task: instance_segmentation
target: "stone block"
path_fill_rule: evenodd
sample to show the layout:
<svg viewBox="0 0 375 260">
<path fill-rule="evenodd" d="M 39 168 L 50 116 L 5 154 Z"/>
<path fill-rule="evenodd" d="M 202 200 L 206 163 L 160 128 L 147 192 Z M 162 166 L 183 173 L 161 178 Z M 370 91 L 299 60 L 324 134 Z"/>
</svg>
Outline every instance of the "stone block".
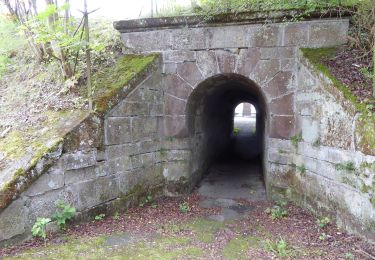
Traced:
<svg viewBox="0 0 375 260">
<path fill-rule="evenodd" d="M 163 52 L 163 62 L 168 63 L 178 63 L 189 62 L 193 62 L 196 60 L 195 53 L 194 51 L 184 50 L 175 50 L 171 51 L 167 51 Z"/>
<path fill-rule="evenodd" d="M 133 143 L 126 143 L 128 144 L 116 145 L 106 146 L 106 151 L 105 149 L 106 156 L 106 160 L 110 160 L 115 158 L 119 158 L 124 156 L 128 156 L 139 153 L 139 148 Z"/>
<path fill-rule="evenodd" d="M 173 30 L 173 34 L 171 40 L 172 44 L 172 48 L 170 49 L 178 50 L 182 50 L 189 49 L 187 50 L 205 49 L 207 48 L 206 37 L 208 29 L 209 28 L 190 28 L 184 27 L 177 30 Z"/>
<path fill-rule="evenodd" d="M 135 102 L 124 100 L 109 113 L 108 117 L 118 117 L 137 116 L 141 116 L 148 115 L 149 113 L 148 104 L 144 102 Z"/>
<path fill-rule="evenodd" d="M 59 161 L 59 163 L 64 170 L 68 170 L 77 169 L 83 168 L 95 165 L 97 161 L 96 158 L 96 152 L 97 154 L 96 148 L 92 150 L 78 151 L 74 153 L 69 153 L 63 154 L 63 155 Z"/>
<path fill-rule="evenodd" d="M 164 50 L 169 50 L 173 49 L 172 35 L 172 31 L 168 30 L 157 30 L 155 31 L 140 32 L 122 33 L 121 35 L 125 46 L 133 52 L 138 53 L 154 51 L 154 52 Z M 147 39 L 153 39 L 151 40 L 145 40 Z"/>
<path fill-rule="evenodd" d="M 237 62 L 237 73 L 238 73 L 247 77 L 248 77 L 253 70 L 260 59 L 260 52 L 259 48 L 250 48 L 246 49 L 241 49 L 238 55 Z"/>
<path fill-rule="evenodd" d="M 168 181 L 178 181 L 182 178 L 184 178 L 188 179 L 190 174 L 190 162 L 184 161 L 177 161 L 173 162 L 169 162 L 164 164 L 163 167 L 163 174 L 164 178 Z"/>
<path fill-rule="evenodd" d="M 43 174 L 29 187 L 25 193 L 25 195 L 30 196 L 30 197 L 43 194 L 47 192 L 48 191 L 62 188 L 64 185 L 64 170 L 62 169 L 57 165 L 49 169 L 47 173 Z"/>
<path fill-rule="evenodd" d="M 183 99 L 187 99 L 191 93 L 193 89 L 193 88 L 180 77 L 177 75 L 166 75 L 164 78 L 165 91 L 166 93 L 177 97 Z"/>
<path fill-rule="evenodd" d="M 64 178 L 65 185 L 68 185 L 76 183 L 81 181 L 85 181 L 94 179 L 98 177 L 95 170 L 96 167 L 92 166 L 93 167 L 89 167 L 81 169 L 71 170 L 65 171 L 64 176 L 65 180 Z"/>
<path fill-rule="evenodd" d="M 165 63 L 164 62 L 163 67 L 162 73 L 165 74 L 172 74 L 172 75 L 177 73 L 177 64 L 175 63 Z"/>
<path fill-rule="evenodd" d="M 165 153 L 165 160 L 170 162 L 173 161 L 185 161 L 189 162 L 191 158 L 191 151 L 187 150 L 167 150 Z"/>
<path fill-rule="evenodd" d="M 305 23 L 297 22 L 299 23 L 290 23 L 286 24 L 284 31 L 284 46 L 294 46 L 303 47 L 308 45 L 308 41 L 309 25 Z"/>
<path fill-rule="evenodd" d="M 0 241 L 9 239 L 22 234 L 26 231 L 25 225 L 26 223 L 27 209 L 25 206 L 25 202 L 21 197 L 11 203 L 5 210 L 0 213 Z"/>
<path fill-rule="evenodd" d="M 155 154 L 152 152 L 150 153 L 139 154 L 131 156 L 132 166 L 134 168 L 139 168 L 151 166 L 155 161 Z"/>
<path fill-rule="evenodd" d="M 258 26 L 258 27 L 250 40 L 250 46 L 259 47 L 270 47 L 281 46 L 282 34 L 282 32 L 279 24 L 271 25 L 266 25 L 268 24 L 265 25 Z"/>
<path fill-rule="evenodd" d="M 300 117 L 301 123 L 302 137 L 304 141 L 312 143 L 317 142 L 315 141 L 319 140 L 319 130 L 320 122 L 310 117 Z"/>
<path fill-rule="evenodd" d="M 189 134 L 187 129 L 185 116 L 166 116 L 164 122 L 164 132 L 165 136 L 170 137 L 185 137 Z"/>
<path fill-rule="evenodd" d="M 131 129 L 132 135 L 132 141 L 139 140 L 145 138 L 149 138 L 157 135 L 158 131 L 158 119 L 155 117 L 142 117 L 138 118 L 133 118 L 132 121 L 132 131 Z"/>
<path fill-rule="evenodd" d="M 75 201 L 74 206 L 78 209 L 76 210 L 82 211 L 114 199 L 120 195 L 118 184 L 114 176 L 106 176 L 108 177 L 103 177 L 93 180 L 76 183 L 71 185 L 67 188 L 67 192 L 74 194 L 74 199 Z"/>
<path fill-rule="evenodd" d="M 153 117 L 154 116 L 163 116 L 164 114 L 164 104 L 162 103 L 150 103 L 149 105 L 148 103 L 150 113 L 148 114 Z"/>
<path fill-rule="evenodd" d="M 161 146 L 161 142 L 160 138 L 156 138 L 158 139 L 154 139 L 142 141 L 138 143 L 137 144 L 139 152 L 139 153 L 143 153 L 154 152 L 160 150 Z"/>
<path fill-rule="evenodd" d="M 210 35 L 210 37 L 204 36 L 207 37 L 209 42 L 207 47 L 204 49 L 210 49 L 231 48 L 235 48 L 248 47 L 249 45 L 248 34 L 249 36 L 249 30 L 248 26 L 244 25 L 233 25 L 235 26 L 212 27 L 208 28 L 208 33 L 205 35 Z"/>
<path fill-rule="evenodd" d="M 202 75 L 197 66 L 195 62 L 185 62 L 177 65 L 177 71 L 178 75 L 193 87 L 195 86 L 203 80 L 203 79 Z"/>
<path fill-rule="evenodd" d="M 288 139 L 295 134 L 295 120 L 294 116 L 272 116 L 271 118 L 270 131 L 270 136 L 271 138 L 275 138 Z"/>
<path fill-rule="evenodd" d="M 295 58 L 286 58 L 288 59 L 281 58 L 280 61 L 280 67 L 282 71 L 291 71 L 293 72 L 297 70 L 297 59 Z"/>
<path fill-rule="evenodd" d="M 166 95 L 165 98 L 165 115 L 183 115 L 185 114 L 186 106 L 186 100 L 182 100 L 172 96 L 168 95 Z"/>
<path fill-rule="evenodd" d="M 134 168 L 132 164 L 132 161 L 130 156 L 125 156 L 118 158 L 109 160 L 107 163 L 108 165 L 108 174 L 112 175 L 113 174 L 117 174 L 123 172 L 128 171 Z"/>
<path fill-rule="evenodd" d="M 236 55 L 233 53 L 229 51 L 223 50 L 217 50 L 216 53 L 217 61 L 220 74 L 221 73 L 231 73 L 235 72 L 236 64 Z"/>
<path fill-rule="evenodd" d="M 105 120 L 105 145 L 123 144 L 131 141 L 131 118 L 114 118 L 110 117 Z"/>
<path fill-rule="evenodd" d="M 348 20 L 337 20 L 336 22 L 332 21 L 313 22 L 310 24 L 309 39 L 309 47 L 330 47 L 345 44 L 347 43 L 347 34 L 349 25 Z"/>
<path fill-rule="evenodd" d="M 286 94 L 288 91 L 290 84 L 292 81 L 293 74 L 290 72 L 278 72 L 273 78 L 264 88 L 264 91 L 270 99 L 272 99 Z"/>
<path fill-rule="evenodd" d="M 271 102 L 269 105 L 270 110 L 272 114 L 281 115 L 293 115 L 294 113 L 294 94 L 292 93 L 280 97 L 273 100 Z"/>
<path fill-rule="evenodd" d="M 218 65 L 216 56 L 215 51 L 197 51 L 196 53 L 197 61 L 197 65 L 202 73 L 203 73 L 204 78 L 207 78 L 216 75 L 218 72 Z"/>
<path fill-rule="evenodd" d="M 189 138 L 164 138 L 162 144 L 163 149 L 171 150 L 175 149 L 179 150 L 180 149 L 190 149 L 190 145 L 191 139 Z"/>
<path fill-rule="evenodd" d="M 274 59 L 272 60 L 260 60 L 255 67 L 250 76 L 256 82 L 259 84 L 262 84 L 272 79 L 280 70 L 280 63 L 278 59 Z"/>
<path fill-rule="evenodd" d="M 286 59 L 295 58 L 296 56 L 296 48 L 292 47 L 269 47 L 267 48 L 260 48 L 261 54 L 261 59 L 282 59 L 280 58 Z"/>
</svg>

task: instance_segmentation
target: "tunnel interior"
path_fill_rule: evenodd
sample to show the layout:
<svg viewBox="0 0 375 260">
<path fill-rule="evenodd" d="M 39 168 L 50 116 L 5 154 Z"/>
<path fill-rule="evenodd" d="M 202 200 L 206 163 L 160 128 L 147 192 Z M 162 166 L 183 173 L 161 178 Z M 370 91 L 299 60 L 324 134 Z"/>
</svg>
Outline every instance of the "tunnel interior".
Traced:
<svg viewBox="0 0 375 260">
<path fill-rule="evenodd" d="M 209 178 L 212 184 L 212 178 L 227 182 L 237 182 L 234 186 L 239 185 L 243 187 L 263 184 L 264 189 L 263 166 L 264 144 L 264 135 L 266 127 L 266 118 L 267 114 L 266 105 L 260 89 L 254 82 L 242 76 L 235 74 L 226 74 L 212 77 L 201 83 L 194 91 L 189 100 L 188 107 L 189 132 L 193 140 L 193 172 L 202 179 Z M 250 106 L 255 110 L 248 118 L 238 115 L 239 107 Z"/>
</svg>

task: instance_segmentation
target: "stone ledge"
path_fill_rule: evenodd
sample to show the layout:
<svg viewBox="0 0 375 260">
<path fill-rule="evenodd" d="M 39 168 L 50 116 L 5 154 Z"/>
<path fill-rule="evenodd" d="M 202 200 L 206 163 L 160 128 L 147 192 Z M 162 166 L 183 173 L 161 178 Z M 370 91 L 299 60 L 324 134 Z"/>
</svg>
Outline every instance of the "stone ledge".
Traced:
<svg viewBox="0 0 375 260">
<path fill-rule="evenodd" d="M 264 22 L 271 22 L 275 23 L 280 22 L 284 22 L 293 18 L 298 17 L 307 20 L 319 18 L 329 18 L 346 17 L 350 15 L 350 13 L 346 11 L 333 10 L 329 12 L 317 11 L 307 14 L 306 15 L 306 10 L 296 10 L 274 11 L 263 12 L 259 11 L 234 13 L 227 13 L 216 15 L 207 20 L 204 16 L 200 15 L 184 16 L 172 17 L 152 18 L 116 21 L 114 23 L 114 28 L 122 33 L 129 32 L 134 32 L 149 31 L 163 29 L 171 29 L 187 27 L 196 27 L 219 26 L 235 24 L 254 24 Z"/>
</svg>

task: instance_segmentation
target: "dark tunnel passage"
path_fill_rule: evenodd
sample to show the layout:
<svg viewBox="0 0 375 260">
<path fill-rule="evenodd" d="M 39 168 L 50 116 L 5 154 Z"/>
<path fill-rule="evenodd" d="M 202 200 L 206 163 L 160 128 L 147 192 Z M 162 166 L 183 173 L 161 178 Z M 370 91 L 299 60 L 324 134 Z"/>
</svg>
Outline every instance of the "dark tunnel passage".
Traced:
<svg viewBox="0 0 375 260">
<path fill-rule="evenodd" d="M 193 150 L 193 172 L 202 179 L 199 189 L 204 195 L 214 197 L 242 198 L 249 199 L 259 196 L 265 196 L 263 172 L 264 137 L 266 126 L 266 118 L 267 114 L 265 101 L 259 87 L 247 78 L 236 74 L 226 74 L 212 77 L 201 83 L 194 91 L 189 100 L 188 107 L 189 131 L 194 141 Z M 239 108 L 245 104 L 251 105 L 256 112 L 247 117 L 239 115 Z M 255 124 L 252 128 L 251 124 Z"/>
</svg>

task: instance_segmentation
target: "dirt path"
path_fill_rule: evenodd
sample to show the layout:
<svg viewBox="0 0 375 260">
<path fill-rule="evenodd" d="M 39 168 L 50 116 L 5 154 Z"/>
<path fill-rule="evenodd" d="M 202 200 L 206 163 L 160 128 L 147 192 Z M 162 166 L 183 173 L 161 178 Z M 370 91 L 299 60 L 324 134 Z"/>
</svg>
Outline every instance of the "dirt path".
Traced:
<svg viewBox="0 0 375 260">
<path fill-rule="evenodd" d="M 34 240 L 14 248 L 0 249 L 0 256 L 14 255 L 8 258 L 27 259 L 134 259 L 282 259 L 286 258 L 297 259 L 372 259 L 375 254 L 375 246 L 365 242 L 357 237 L 349 235 L 335 227 L 332 223 L 320 228 L 316 222 L 317 218 L 303 210 L 290 204 L 281 206 L 285 216 L 280 218 L 272 218 L 278 211 L 267 213 L 274 204 L 266 200 L 264 188 L 256 165 L 243 165 L 233 169 L 226 164 L 217 164 L 211 169 L 211 173 L 194 193 L 188 196 L 177 198 L 159 198 L 142 207 L 135 207 L 122 214 L 107 217 L 103 220 L 90 222 L 72 227 L 64 233 L 50 235 L 45 247 L 43 241 Z M 224 174 L 228 171 L 235 174 L 235 169 L 246 169 L 255 174 L 234 176 Z"/>
</svg>

